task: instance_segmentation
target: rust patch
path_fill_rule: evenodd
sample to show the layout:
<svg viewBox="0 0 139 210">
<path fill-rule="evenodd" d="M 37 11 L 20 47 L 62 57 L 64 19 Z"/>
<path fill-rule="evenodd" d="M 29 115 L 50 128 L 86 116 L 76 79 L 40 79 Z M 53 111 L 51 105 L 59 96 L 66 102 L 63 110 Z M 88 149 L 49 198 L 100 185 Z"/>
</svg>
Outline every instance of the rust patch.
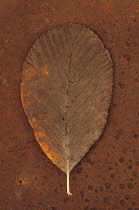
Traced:
<svg viewBox="0 0 139 210">
<path fill-rule="evenodd" d="M 41 135 L 43 134 L 43 136 L 48 138 L 45 133 L 45 130 L 42 127 L 38 125 L 36 118 L 33 118 L 31 120 L 29 120 L 29 122 L 31 126 L 34 129 L 40 130 L 40 132 L 38 132 L 38 135 L 39 135 L 39 133 L 42 133 L 42 134 L 40 134 Z M 36 132 L 37 132 L 37 131 Z M 45 136 L 44 135 L 45 135 Z"/>
<path fill-rule="evenodd" d="M 106 124 L 106 121 L 108 120 L 104 119 L 100 121 L 104 124 Z"/>
<path fill-rule="evenodd" d="M 49 158 L 51 159 L 53 163 L 59 167 L 62 167 L 61 160 L 62 162 L 62 158 L 61 155 L 57 153 L 52 149 L 50 148 L 52 147 L 45 142 L 42 142 L 42 138 L 47 140 L 48 142 L 48 139 L 51 143 L 53 141 L 48 137 L 50 136 L 47 136 L 45 131 L 44 128 L 40 127 L 37 122 L 37 119 L 34 117 L 30 120 L 29 121 L 30 124 L 34 130 L 34 134 L 36 138 L 36 139 L 44 152 L 48 157 Z"/>
<path fill-rule="evenodd" d="M 46 75 L 45 76 L 49 74 L 48 69 L 44 66 L 40 68 L 42 69 L 41 70 L 42 74 Z"/>
<path fill-rule="evenodd" d="M 35 134 L 36 138 L 45 137 L 46 139 L 50 139 L 49 138 L 45 133 L 41 132 L 35 132 Z M 42 128 L 42 130 L 43 130 L 43 129 Z"/>
<path fill-rule="evenodd" d="M 139 129 L 138 92 L 139 77 L 138 64 L 139 60 L 137 55 L 139 46 L 138 31 L 138 25 L 139 19 L 138 15 L 139 1 L 119 0 L 115 1 L 107 0 L 96 0 L 50 1 L 43 0 L 39 1 L 9 0 L 0 0 L 1 39 L 1 57 L 0 61 L 2 74 L 1 79 L 8 84 L 1 84 L 1 118 L 0 122 L 1 138 L 1 190 L 0 194 L 1 200 L 1 209 L 48 209 L 52 210 L 69 209 L 93 209 L 138 210 L 139 206 L 138 192 L 139 174 Z M 110 109 L 110 114 L 106 128 L 101 140 L 91 148 L 89 152 L 76 168 L 71 173 L 70 177 L 73 195 L 72 198 L 67 197 L 64 193 L 66 176 L 46 158 L 46 156 L 41 154 L 40 148 L 34 139 L 34 135 L 28 123 L 21 105 L 19 87 L 21 79 L 22 65 L 29 50 L 34 40 L 44 32 L 53 28 L 70 22 L 79 23 L 88 26 L 100 36 L 106 47 L 110 50 L 114 64 L 114 85 L 113 98 Z M 15 195 L 18 189 L 23 195 L 21 200 Z M 32 176 L 34 181 L 30 181 L 30 185 L 23 185 L 21 181 L 28 182 L 27 179 L 32 180 Z M 131 57 L 130 61 L 123 57 L 122 54 L 127 54 Z M 125 84 L 124 90 L 119 86 L 118 82 Z M 18 153 L 17 148 L 23 148 L 27 147 Z M 125 161 L 121 161 L 121 157 L 124 157 Z M 123 133 L 118 132 L 123 128 Z M 15 180 L 18 175 L 20 180 Z M 109 190 L 106 186 L 110 186 Z M 122 47 L 126 45 L 126 48 Z"/>
<path fill-rule="evenodd" d="M 33 117 L 31 120 L 33 123 L 37 121 L 36 118 Z"/>
<path fill-rule="evenodd" d="M 25 85 L 23 84 L 30 80 L 33 76 L 37 75 L 37 73 L 38 73 L 36 69 L 32 68 L 29 68 L 28 72 L 23 72 L 22 78 L 24 79 L 21 81 L 25 81 L 21 83 L 21 85 Z M 24 64 L 24 69 L 26 66 L 26 64 Z"/>
<path fill-rule="evenodd" d="M 23 88 L 23 91 L 21 95 L 20 94 L 21 99 L 24 104 L 24 106 L 25 108 L 29 106 L 31 106 L 32 102 L 31 104 L 31 101 L 28 100 L 28 98 L 31 94 L 28 90 L 27 92 L 25 88 Z"/>
<path fill-rule="evenodd" d="M 39 139 L 40 137 L 44 137 L 46 135 L 42 133 L 38 135 L 35 134 L 37 140 L 45 154 L 47 155 L 49 159 L 51 159 L 52 162 L 59 167 L 62 167 L 62 164 L 60 163 L 62 159 L 61 155 L 58 153 L 57 153 L 52 149 L 51 149 L 50 145 L 49 145 L 45 142 L 40 141 Z"/>
</svg>

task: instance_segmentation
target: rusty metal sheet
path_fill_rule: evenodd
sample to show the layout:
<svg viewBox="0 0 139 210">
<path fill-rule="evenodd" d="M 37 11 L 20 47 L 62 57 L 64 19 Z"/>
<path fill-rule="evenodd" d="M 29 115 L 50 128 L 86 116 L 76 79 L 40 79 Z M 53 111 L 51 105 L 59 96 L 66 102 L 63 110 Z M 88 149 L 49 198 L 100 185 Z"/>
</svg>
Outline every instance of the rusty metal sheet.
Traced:
<svg viewBox="0 0 139 210">
<path fill-rule="evenodd" d="M 2 59 L 0 59 L 1 73 L 0 79 L 1 83 L 0 92 L 0 112 L 1 170 L 1 184 L 0 201 L 1 209 L 48 209 L 52 210 L 71 209 L 95 209 L 99 210 L 116 209 L 138 210 L 139 206 L 138 191 L 139 175 L 139 118 L 138 103 L 139 93 L 138 89 L 139 85 L 138 79 L 139 75 L 138 67 L 139 63 L 138 49 L 139 45 L 138 30 L 139 17 L 138 16 L 139 4 L 138 0 L 131 1 L 127 0 L 123 1 L 119 0 L 115 1 L 108 0 L 66 1 L 44 1 L 30 1 L 0 0 L 0 21 L 1 27 L 0 31 L 1 49 L 0 54 Z M 107 128 L 103 133 L 101 140 L 94 145 L 83 159 L 71 172 L 71 180 L 72 190 L 74 193 L 72 197 L 68 197 L 64 194 L 66 189 L 65 182 L 65 175 L 54 165 L 51 162 L 41 150 L 36 141 L 33 131 L 30 126 L 23 110 L 20 98 L 20 88 L 22 69 L 22 65 L 29 51 L 37 37 L 41 36 L 44 32 L 68 23 L 76 23 L 85 25 L 94 31 L 102 41 L 104 45 L 110 52 L 114 65 L 114 81 L 113 96 L 109 112 L 107 124 Z"/>
</svg>

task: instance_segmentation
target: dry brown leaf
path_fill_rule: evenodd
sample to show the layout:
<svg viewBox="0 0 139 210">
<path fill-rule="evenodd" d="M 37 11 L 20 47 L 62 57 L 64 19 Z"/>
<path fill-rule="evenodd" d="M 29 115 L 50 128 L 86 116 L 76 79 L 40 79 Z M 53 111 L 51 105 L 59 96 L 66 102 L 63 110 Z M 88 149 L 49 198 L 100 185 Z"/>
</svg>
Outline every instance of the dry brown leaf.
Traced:
<svg viewBox="0 0 139 210">
<path fill-rule="evenodd" d="M 29 53 L 24 64 L 23 69 L 21 88 L 21 98 L 25 113 L 34 131 L 36 139 L 47 156 L 63 171 L 67 174 L 67 193 L 70 194 L 69 185 L 69 173 L 73 168 L 83 157 L 89 149 L 99 138 L 104 128 L 107 117 L 109 105 L 111 100 L 112 86 L 112 78 L 113 72 L 111 59 L 109 54 L 98 37 L 89 29 L 83 26 L 76 24 L 70 24 L 44 33 L 35 43 Z"/>
</svg>

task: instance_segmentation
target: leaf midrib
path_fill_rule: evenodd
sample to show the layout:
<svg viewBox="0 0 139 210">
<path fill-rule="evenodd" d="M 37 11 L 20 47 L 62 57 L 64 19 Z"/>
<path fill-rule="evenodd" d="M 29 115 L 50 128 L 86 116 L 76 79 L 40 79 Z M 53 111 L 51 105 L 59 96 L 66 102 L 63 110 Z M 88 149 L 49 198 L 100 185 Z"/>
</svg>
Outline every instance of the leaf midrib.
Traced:
<svg viewBox="0 0 139 210">
<path fill-rule="evenodd" d="M 73 41 L 72 40 L 71 50 L 70 57 L 69 66 L 69 70 L 67 83 L 67 87 L 65 101 L 66 110 L 65 113 L 65 143 L 67 147 L 65 147 L 65 154 L 67 154 L 67 160 L 68 160 L 70 155 L 69 155 L 70 153 L 68 145 L 69 145 L 68 132 L 68 96 L 69 90 L 70 76 L 71 70 L 72 56 L 73 45 Z M 67 150 L 69 151 L 66 151 Z"/>
</svg>

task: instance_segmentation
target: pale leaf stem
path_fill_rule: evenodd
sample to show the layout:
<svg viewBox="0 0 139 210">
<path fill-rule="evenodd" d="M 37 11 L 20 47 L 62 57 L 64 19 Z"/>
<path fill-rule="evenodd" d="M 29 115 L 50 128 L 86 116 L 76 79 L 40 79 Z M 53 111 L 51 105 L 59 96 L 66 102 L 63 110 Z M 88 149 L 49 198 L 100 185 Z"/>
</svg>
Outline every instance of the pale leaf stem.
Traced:
<svg viewBox="0 0 139 210">
<path fill-rule="evenodd" d="M 69 160 L 67 160 L 67 193 L 70 197 L 72 194 L 71 192 L 70 194 L 70 190 L 69 177 L 69 173 L 70 175 L 69 168 Z"/>
</svg>

